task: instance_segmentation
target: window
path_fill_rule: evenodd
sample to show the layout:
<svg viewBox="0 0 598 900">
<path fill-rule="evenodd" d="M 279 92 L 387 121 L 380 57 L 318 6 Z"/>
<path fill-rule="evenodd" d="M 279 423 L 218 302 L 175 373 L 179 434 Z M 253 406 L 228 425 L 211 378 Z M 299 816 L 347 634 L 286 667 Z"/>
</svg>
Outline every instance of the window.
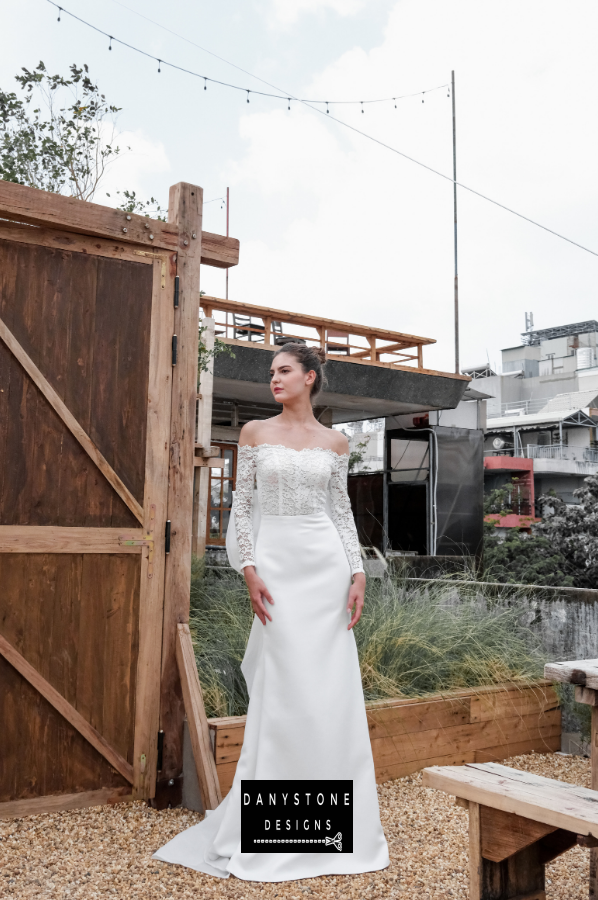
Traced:
<svg viewBox="0 0 598 900">
<path fill-rule="evenodd" d="M 215 443 L 211 445 L 220 448 L 224 466 L 218 468 L 210 467 L 209 505 L 208 509 L 206 542 L 210 545 L 224 546 L 232 502 L 232 493 L 235 487 L 237 447 L 236 445 Z"/>
</svg>

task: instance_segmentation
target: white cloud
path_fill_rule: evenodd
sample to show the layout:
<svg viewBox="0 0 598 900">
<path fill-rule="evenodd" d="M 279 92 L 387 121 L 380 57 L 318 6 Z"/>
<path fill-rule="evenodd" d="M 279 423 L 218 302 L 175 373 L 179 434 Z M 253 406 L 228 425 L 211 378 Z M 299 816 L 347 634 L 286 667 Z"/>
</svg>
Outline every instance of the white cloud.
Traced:
<svg viewBox="0 0 598 900">
<path fill-rule="evenodd" d="M 294 23 L 303 13 L 320 13 L 329 9 L 341 16 L 350 16 L 355 14 L 363 8 L 366 0 L 272 0 L 272 9 L 277 20 L 281 24 L 286 26 Z"/>
<path fill-rule="evenodd" d="M 235 298 L 281 308 L 301 310 L 437 338 L 438 345 L 423 352 L 429 367 L 452 368 L 453 234 L 452 185 L 406 160 L 294 104 L 292 111 L 245 114 L 240 129 L 248 152 L 225 172 L 252 216 L 242 237 L 241 265 L 231 276 Z M 304 88 L 308 95 L 342 99 L 411 92 L 447 82 L 452 67 L 457 73 L 458 175 L 461 181 L 590 247 L 598 248 L 598 187 L 594 178 L 598 125 L 590 114 L 598 65 L 592 44 L 598 10 L 585 0 L 565 12 L 557 2 L 505 0 L 501 5 L 464 0 L 456 10 L 440 0 L 403 0 L 393 8 L 382 44 L 369 52 L 358 49 L 344 54 Z M 493 362 L 500 347 L 514 345 L 523 326 L 523 311 L 533 310 L 538 327 L 595 317 L 597 259 L 460 190 L 459 215 L 462 365 L 485 361 L 487 348 Z M 333 114 L 449 175 L 452 166 L 450 104 L 445 90 L 397 103 L 357 110 L 331 106 Z"/>
<path fill-rule="evenodd" d="M 94 199 L 98 203 L 106 205 L 118 205 L 120 198 L 116 197 L 116 192 L 126 190 L 135 191 L 139 199 L 144 201 L 153 196 L 167 206 L 168 197 L 157 197 L 155 176 L 169 172 L 171 167 L 162 141 L 153 141 L 139 130 L 132 132 L 119 132 L 113 142 L 122 150 L 119 155 L 109 167 Z M 105 197 L 108 192 L 111 196 Z"/>
</svg>

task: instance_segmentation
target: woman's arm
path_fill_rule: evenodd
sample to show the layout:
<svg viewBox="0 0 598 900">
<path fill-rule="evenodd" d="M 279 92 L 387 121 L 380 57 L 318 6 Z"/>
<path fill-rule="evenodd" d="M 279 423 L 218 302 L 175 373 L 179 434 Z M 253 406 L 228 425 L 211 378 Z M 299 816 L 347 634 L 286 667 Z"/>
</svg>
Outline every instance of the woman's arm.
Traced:
<svg viewBox="0 0 598 900">
<path fill-rule="evenodd" d="M 337 456 L 331 478 L 330 486 L 332 517 L 334 523 L 338 531 L 351 567 L 353 578 L 349 593 L 347 608 L 349 613 L 353 612 L 348 628 L 351 629 L 359 620 L 363 607 L 366 581 L 363 566 L 360 547 L 350 502 L 347 491 L 348 456 Z"/>
<path fill-rule="evenodd" d="M 254 483 L 258 449 L 240 441 L 237 459 L 237 471 L 235 495 L 235 521 L 241 568 L 247 585 L 253 610 L 263 624 L 271 617 L 265 606 L 265 599 L 272 605 L 274 602 L 263 581 L 256 573 L 254 554 L 253 515 L 253 501 Z M 240 439 L 251 440 L 251 435 L 247 433 L 245 425 Z"/>
</svg>

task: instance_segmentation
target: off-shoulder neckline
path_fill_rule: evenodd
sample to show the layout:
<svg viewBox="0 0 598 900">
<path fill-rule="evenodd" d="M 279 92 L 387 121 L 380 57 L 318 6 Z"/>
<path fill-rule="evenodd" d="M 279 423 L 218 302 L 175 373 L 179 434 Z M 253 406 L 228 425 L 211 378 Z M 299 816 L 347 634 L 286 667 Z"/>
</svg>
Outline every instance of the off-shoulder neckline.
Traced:
<svg viewBox="0 0 598 900">
<path fill-rule="evenodd" d="M 255 450 L 264 447 L 274 449 L 281 449 L 290 450 L 297 453 L 301 453 L 309 451 L 318 451 L 331 453 L 341 459 L 349 458 L 349 453 L 341 454 L 329 448 L 316 447 L 310 448 L 303 448 L 299 450 L 281 444 L 261 443 L 255 446 L 249 445 L 243 445 L 238 449 L 242 449 L 246 447 Z"/>
</svg>

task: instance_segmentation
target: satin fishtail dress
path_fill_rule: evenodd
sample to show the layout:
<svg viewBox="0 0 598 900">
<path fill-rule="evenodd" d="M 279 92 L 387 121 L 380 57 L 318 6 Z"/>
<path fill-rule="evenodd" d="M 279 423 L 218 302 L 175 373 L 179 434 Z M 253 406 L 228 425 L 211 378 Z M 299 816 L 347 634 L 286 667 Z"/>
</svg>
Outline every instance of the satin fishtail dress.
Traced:
<svg viewBox="0 0 598 900">
<path fill-rule="evenodd" d="M 264 626 L 255 615 L 242 666 L 250 697 L 242 750 L 231 790 L 217 809 L 156 852 L 155 858 L 224 878 L 231 873 L 243 880 L 278 882 L 322 875 L 362 873 L 389 866 L 388 849 L 380 821 L 373 762 L 354 633 L 348 630 L 347 598 L 353 572 L 363 571 L 360 550 L 346 485 L 349 456 L 319 448 L 297 451 L 283 446 L 265 444 L 239 447 L 234 517 L 241 566 L 254 565 L 276 603 L 266 605 L 273 619 Z M 241 781 L 251 779 L 353 780 L 353 853 L 241 853 Z M 254 477 L 256 481 L 261 520 L 257 536 L 253 532 Z"/>
</svg>

